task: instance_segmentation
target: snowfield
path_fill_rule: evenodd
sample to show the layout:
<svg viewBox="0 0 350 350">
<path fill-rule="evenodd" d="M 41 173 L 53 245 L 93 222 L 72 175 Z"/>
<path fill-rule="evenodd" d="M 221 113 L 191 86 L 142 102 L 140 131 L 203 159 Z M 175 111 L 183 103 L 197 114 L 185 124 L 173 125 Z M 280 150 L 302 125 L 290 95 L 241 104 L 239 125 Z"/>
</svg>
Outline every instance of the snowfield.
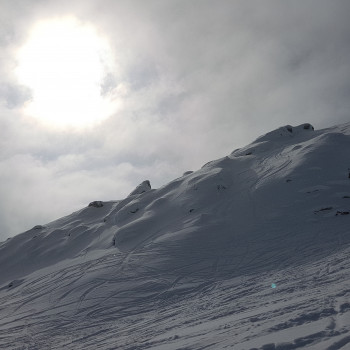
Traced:
<svg viewBox="0 0 350 350">
<path fill-rule="evenodd" d="M 186 349 L 283 350 L 298 349 L 329 350 L 350 350 L 350 123 L 317 131 L 308 123 L 293 127 L 289 125 L 277 129 L 223 158 L 207 163 L 199 170 L 185 174 L 159 189 L 152 189 L 147 179 L 126 198 L 118 201 L 95 201 L 80 211 L 45 225 L 39 225 L 0 244 L 0 349 L 80 349 L 89 350 L 126 349 Z"/>
</svg>

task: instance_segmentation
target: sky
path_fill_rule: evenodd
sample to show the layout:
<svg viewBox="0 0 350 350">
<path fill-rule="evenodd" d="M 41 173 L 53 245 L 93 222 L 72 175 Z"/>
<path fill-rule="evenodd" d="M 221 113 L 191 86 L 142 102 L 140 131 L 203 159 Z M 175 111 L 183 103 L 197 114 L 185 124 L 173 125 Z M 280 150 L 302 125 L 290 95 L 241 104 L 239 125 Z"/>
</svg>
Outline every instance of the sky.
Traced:
<svg viewBox="0 0 350 350">
<path fill-rule="evenodd" d="M 188 170 L 196 170 L 208 161 L 222 157 L 251 142 L 260 135 L 285 124 L 296 125 L 309 121 L 317 130 L 350 121 L 350 2 L 346 0 L 310 0 L 298 1 L 276 0 L 166 0 L 0 0 L 0 199 L 0 240 L 69 214 L 95 200 L 115 200 L 124 198 L 143 180 L 149 179 L 153 188 L 157 188 L 178 177 Z"/>
</svg>

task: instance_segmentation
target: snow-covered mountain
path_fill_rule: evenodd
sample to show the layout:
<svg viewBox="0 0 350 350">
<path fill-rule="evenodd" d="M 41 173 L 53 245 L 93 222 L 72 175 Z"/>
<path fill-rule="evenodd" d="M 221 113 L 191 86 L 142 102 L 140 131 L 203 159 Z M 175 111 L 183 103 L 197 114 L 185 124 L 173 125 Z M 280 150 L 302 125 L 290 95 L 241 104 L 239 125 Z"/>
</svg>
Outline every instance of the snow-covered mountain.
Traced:
<svg viewBox="0 0 350 350">
<path fill-rule="evenodd" d="M 350 123 L 335 127 L 317 131 L 308 123 L 295 127 L 287 125 L 262 136 L 246 147 L 234 151 L 226 157 L 207 163 L 198 171 L 188 172 L 161 188 L 152 190 L 149 181 L 144 181 L 127 198 L 117 201 L 96 201 L 80 211 L 45 225 L 39 225 L 2 243 L 0 249 L 0 348 L 5 349 L 219 349 L 282 349 L 350 349 Z"/>
</svg>

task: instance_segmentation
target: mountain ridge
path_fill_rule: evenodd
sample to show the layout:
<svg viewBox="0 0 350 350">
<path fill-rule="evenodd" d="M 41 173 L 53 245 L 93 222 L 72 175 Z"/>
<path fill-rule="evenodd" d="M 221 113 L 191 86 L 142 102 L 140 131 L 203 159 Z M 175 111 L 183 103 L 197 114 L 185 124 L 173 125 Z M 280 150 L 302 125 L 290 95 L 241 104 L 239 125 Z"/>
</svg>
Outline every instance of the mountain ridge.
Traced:
<svg viewBox="0 0 350 350">
<path fill-rule="evenodd" d="M 346 265 L 350 242 L 350 181 L 349 177 L 350 123 L 316 131 L 311 124 L 305 123 L 295 127 L 286 125 L 259 137 L 250 144 L 224 157 L 207 163 L 198 171 L 188 172 L 158 189 L 152 189 L 148 180 L 144 181 L 124 199 L 116 201 L 95 201 L 85 208 L 45 225 L 39 225 L 0 244 L 0 298 L 2 302 L 0 332 L 7 347 L 15 336 L 25 342 L 25 336 L 19 329 L 25 318 L 31 329 L 39 329 L 42 334 L 52 334 L 40 326 L 39 320 L 47 319 L 53 324 L 63 321 L 56 334 L 66 333 L 68 325 L 80 336 L 70 343 L 45 343 L 45 337 L 34 337 L 36 343 L 54 348 L 93 349 L 97 344 L 81 335 L 92 327 L 91 334 L 106 326 L 99 339 L 102 349 L 112 348 L 106 336 L 111 337 L 116 329 L 125 336 L 118 340 L 114 335 L 115 347 L 126 349 L 155 349 L 165 344 L 169 349 L 222 348 L 233 345 L 235 349 L 270 349 L 322 348 L 327 349 L 342 341 L 348 344 L 350 314 L 347 310 L 350 288 L 342 279 L 350 273 Z M 127 324 L 130 317 L 137 319 L 131 328 L 134 332 L 144 325 L 144 317 L 152 317 L 157 323 L 145 326 L 151 335 L 141 335 L 132 341 L 120 322 Z M 310 312 L 309 306 L 319 302 L 306 297 L 304 291 L 306 287 L 313 291 L 320 290 L 320 298 L 329 294 L 327 306 Z M 308 333 L 304 346 L 292 335 L 296 328 L 300 337 L 304 327 L 310 323 L 322 333 L 314 337 Z M 203 298 L 209 306 L 205 313 L 211 337 L 207 339 L 197 328 L 201 323 Z M 180 333 L 164 338 L 168 322 L 177 324 L 172 330 L 182 329 Z M 244 302 L 252 309 L 248 324 L 243 316 Z M 285 322 L 282 317 L 291 296 L 295 297 Z M 335 321 L 335 315 L 344 321 L 330 330 L 327 322 Z M 334 290 L 329 290 L 329 283 L 335 275 L 339 284 Z M 8 323 L 7 315 L 20 313 L 22 318 Z M 235 299 L 240 306 L 235 312 L 225 314 L 224 308 L 235 308 Z M 263 312 L 253 298 L 261 298 L 267 311 Z M 170 313 L 162 320 L 153 314 L 162 310 Z M 77 318 L 87 327 L 79 331 L 76 326 Z M 231 342 L 221 336 L 221 332 L 236 337 Z M 191 316 L 183 308 L 189 306 L 197 310 Z M 184 322 L 190 325 L 192 336 L 181 326 Z M 254 327 L 263 314 L 262 326 Z M 224 332 L 222 328 L 227 322 L 232 325 Z M 9 327 L 11 331 L 8 336 L 1 332 Z M 278 333 L 277 340 L 270 343 L 265 338 L 272 339 Z M 300 298 L 302 313 L 296 306 Z M 273 313 L 279 315 L 274 322 Z M 235 298 L 229 297 L 231 289 Z M 33 306 L 37 316 L 33 318 Z M 184 314 L 175 312 L 180 308 Z"/>
</svg>

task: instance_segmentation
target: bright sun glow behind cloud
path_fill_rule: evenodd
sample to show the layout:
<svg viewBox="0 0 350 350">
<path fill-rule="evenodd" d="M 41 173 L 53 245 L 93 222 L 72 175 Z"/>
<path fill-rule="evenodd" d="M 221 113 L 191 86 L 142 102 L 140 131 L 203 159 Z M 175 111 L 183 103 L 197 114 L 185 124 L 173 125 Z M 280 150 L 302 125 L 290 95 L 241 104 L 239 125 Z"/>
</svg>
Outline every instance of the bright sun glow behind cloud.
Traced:
<svg viewBox="0 0 350 350">
<path fill-rule="evenodd" d="M 28 115 L 35 117 L 48 126 L 57 127 L 68 127 L 83 128 L 93 125 L 109 116 L 116 107 L 116 102 L 112 103 L 109 99 L 101 95 L 101 85 L 107 73 L 108 65 L 112 64 L 111 53 L 108 42 L 97 34 L 93 27 L 81 24 L 74 18 L 69 18 L 49 20 L 38 23 L 33 29 L 26 44 L 18 52 L 18 67 L 16 73 L 21 83 L 29 87 L 32 91 L 32 100 L 25 108 Z"/>
</svg>

